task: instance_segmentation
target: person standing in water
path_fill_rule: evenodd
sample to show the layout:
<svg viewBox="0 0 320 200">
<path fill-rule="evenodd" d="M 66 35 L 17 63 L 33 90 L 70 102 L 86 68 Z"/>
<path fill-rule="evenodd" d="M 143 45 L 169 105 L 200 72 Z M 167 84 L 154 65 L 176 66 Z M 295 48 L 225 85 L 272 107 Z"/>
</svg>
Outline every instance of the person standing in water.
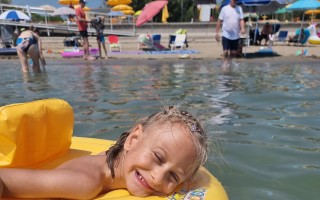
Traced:
<svg viewBox="0 0 320 200">
<path fill-rule="evenodd" d="M 42 52 L 42 43 L 39 35 L 36 33 L 30 28 L 29 30 L 26 30 L 22 32 L 21 33 L 17 39 L 16 43 L 17 45 L 16 47 L 18 56 L 21 64 L 22 70 L 22 72 L 26 73 L 29 71 L 28 60 L 28 56 L 31 58 L 32 62 L 32 67 L 34 72 L 41 72 L 40 63 L 40 61 L 43 66 L 46 65 L 46 62 Z"/>
<path fill-rule="evenodd" d="M 95 28 L 97 36 L 97 42 L 99 50 L 99 54 L 101 59 L 103 58 L 102 56 L 102 52 L 101 47 L 103 48 L 105 55 L 105 59 L 108 59 L 107 51 L 105 43 L 104 30 L 105 27 L 104 22 L 105 18 L 102 16 L 95 16 L 95 19 L 91 20 L 91 26 Z"/>
<path fill-rule="evenodd" d="M 242 35 L 245 34 L 245 26 L 242 8 L 236 5 L 237 0 L 230 0 L 230 3 L 222 8 L 220 13 L 218 19 L 216 27 L 216 34 L 215 39 L 220 42 L 220 29 L 222 23 L 222 34 L 223 56 L 223 63 L 222 67 L 224 71 L 228 70 L 233 59 L 237 54 L 239 42 L 240 34 Z"/>
</svg>

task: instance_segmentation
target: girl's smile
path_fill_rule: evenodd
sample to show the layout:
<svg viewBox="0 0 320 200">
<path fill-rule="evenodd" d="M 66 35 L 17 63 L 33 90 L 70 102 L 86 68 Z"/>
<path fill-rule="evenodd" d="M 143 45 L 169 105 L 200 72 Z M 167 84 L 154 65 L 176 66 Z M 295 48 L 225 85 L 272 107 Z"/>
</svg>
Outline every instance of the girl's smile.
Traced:
<svg viewBox="0 0 320 200">
<path fill-rule="evenodd" d="M 153 192 L 155 191 L 148 183 L 141 174 L 137 171 L 136 172 L 136 177 L 143 187 L 144 186 L 147 190 L 151 190 L 149 191 Z"/>
<path fill-rule="evenodd" d="M 136 196 L 161 195 L 170 194 L 192 174 L 192 168 L 196 159 L 196 150 L 191 136 L 187 129 L 178 123 L 166 123 L 161 125 L 151 127 L 144 131 L 142 125 L 137 126 L 128 137 L 124 145 L 125 154 L 122 161 L 121 177 L 126 183 L 128 191 L 132 194 Z"/>
</svg>

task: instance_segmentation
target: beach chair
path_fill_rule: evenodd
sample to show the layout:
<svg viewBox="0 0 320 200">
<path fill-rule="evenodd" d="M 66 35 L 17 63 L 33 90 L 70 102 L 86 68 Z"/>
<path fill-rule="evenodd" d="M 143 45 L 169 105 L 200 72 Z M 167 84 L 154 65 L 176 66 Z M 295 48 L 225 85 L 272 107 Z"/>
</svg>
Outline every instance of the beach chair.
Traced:
<svg viewBox="0 0 320 200">
<path fill-rule="evenodd" d="M 282 44 L 286 44 L 285 43 L 287 39 L 288 33 L 288 31 L 280 31 L 276 39 L 276 42 L 282 42 Z"/>
<path fill-rule="evenodd" d="M 165 48 L 162 44 L 161 46 L 161 35 L 159 34 L 153 34 L 152 37 L 152 48 L 155 50 L 162 51 L 160 50 L 165 50 Z"/>
<path fill-rule="evenodd" d="M 301 39 L 297 41 L 294 41 L 295 44 L 300 44 L 304 46 L 306 45 L 306 43 L 308 40 L 310 36 L 310 31 L 308 29 L 304 29 L 304 37 Z M 296 30 L 295 34 L 298 35 L 300 34 L 300 28 Z"/>
<path fill-rule="evenodd" d="M 153 41 L 151 36 L 146 34 L 141 34 L 140 36 L 139 34 L 138 41 L 138 50 L 147 49 L 151 50 L 153 46 Z"/>
<path fill-rule="evenodd" d="M 152 36 L 152 40 L 153 44 L 157 43 L 160 44 L 161 39 L 161 35 L 159 34 L 153 34 Z"/>
<path fill-rule="evenodd" d="M 4 49 L 5 48 L 12 48 L 10 47 L 14 46 L 13 41 L 13 28 L 12 26 L 2 25 L 0 26 L 1 38 L 1 43 Z"/>
<path fill-rule="evenodd" d="M 182 48 L 181 49 L 181 50 L 186 48 L 186 34 L 176 34 L 175 39 L 171 44 L 170 47 L 171 45 L 171 50 L 173 50 L 177 48 L 178 47 Z"/>
<path fill-rule="evenodd" d="M 111 52 L 116 51 L 121 52 L 121 47 L 118 36 L 116 35 L 109 35 L 108 37 L 108 41 L 109 51 Z"/>
</svg>

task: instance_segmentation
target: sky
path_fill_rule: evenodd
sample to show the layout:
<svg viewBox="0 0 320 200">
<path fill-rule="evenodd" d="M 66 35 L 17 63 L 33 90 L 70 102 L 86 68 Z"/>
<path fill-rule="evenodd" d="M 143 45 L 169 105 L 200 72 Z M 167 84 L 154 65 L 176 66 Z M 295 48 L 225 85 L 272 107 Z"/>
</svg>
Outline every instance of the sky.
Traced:
<svg viewBox="0 0 320 200">
<path fill-rule="evenodd" d="M 29 6 L 33 6 L 37 7 L 43 5 L 51 5 L 57 8 L 65 5 L 58 4 L 59 0 L 28 0 L 30 1 L 22 0 L 12 0 L 12 3 L 10 4 L 16 5 L 20 5 L 25 6 L 27 3 Z M 97 8 L 101 6 L 102 6 L 105 1 L 106 0 L 87 0 L 87 6 L 90 8 Z"/>
</svg>

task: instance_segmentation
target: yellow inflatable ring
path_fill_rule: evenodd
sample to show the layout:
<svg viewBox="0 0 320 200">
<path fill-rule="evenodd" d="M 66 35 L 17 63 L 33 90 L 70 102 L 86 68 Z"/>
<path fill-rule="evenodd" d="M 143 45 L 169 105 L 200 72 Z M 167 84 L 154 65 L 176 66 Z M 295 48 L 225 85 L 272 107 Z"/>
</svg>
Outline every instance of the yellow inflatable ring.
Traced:
<svg viewBox="0 0 320 200">
<path fill-rule="evenodd" d="M 310 36 L 308 40 L 309 43 L 312 44 L 320 44 L 320 38 L 317 36 Z"/>
<path fill-rule="evenodd" d="M 58 99 L 47 99 L 31 102 L 11 105 L 0 107 L 0 141 L 2 142 L 0 148 L 0 167 L 8 167 L 5 165 L 1 165 L 1 161 L 7 161 L 11 158 L 5 149 L 13 145 L 17 149 L 23 150 L 19 154 L 26 152 L 25 155 L 32 154 L 32 147 L 39 145 L 35 142 L 32 142 L 29 147 L 29 151 L 22 145 L 16 145 L 19 141 L 16 140 L 16 133 L 20 136 L 26 135 L 30 135 L 30 130 L 46 130 L 46 136 L 54 135 L 55 141 L 45 141 L 45 145 L 54 145 L 61 144 L 61 153 L 52 152 L 51 157 L 44 160 L 37 160 L 38 164 L 33 166 L 28 166 L 31 168 L 47 169 L 54 168 L 66 161 L 78 157 L 91 154 L 97 154 L 104 151 L 112 145 L 114 141 L 99 139 L 79 137 L 71 137 L 73 122 L 73 112 L 71 106 L 65 101 Z M 212 174 L 202 167 L 194 180 L 195 184 L 192 190 L 186 191 L 181 188 L 170 196 L 164 197 L 154 196 L 144 197 L 144 198 L 132 196 L 125 190 L 115 190 L 97 197 L 96 199 L 120 200 L 140 200 L 138 199 L 153 200 L 183 199 L 194 200 L 228 200 L 228 197 L 222 185 Z M 11 167 L 15 167 L 17 160 L 12 157 Z M 36 131 L 34 133 L 35 137 L 43 134 L 43 131 L 39 133 Z M 22 128 L 22 130 L 17 130 L 16 127 Z M 71 147 L 67 146 L 71 141 Z M 57 132 L 64 134 L 57 134 Z M 65 139 L 67 141 L 62 143 Z M 27 140 L 27 137 L 23 140 Z M 18 160 L 19 162 L 23 160 Z"/>
</svg>

